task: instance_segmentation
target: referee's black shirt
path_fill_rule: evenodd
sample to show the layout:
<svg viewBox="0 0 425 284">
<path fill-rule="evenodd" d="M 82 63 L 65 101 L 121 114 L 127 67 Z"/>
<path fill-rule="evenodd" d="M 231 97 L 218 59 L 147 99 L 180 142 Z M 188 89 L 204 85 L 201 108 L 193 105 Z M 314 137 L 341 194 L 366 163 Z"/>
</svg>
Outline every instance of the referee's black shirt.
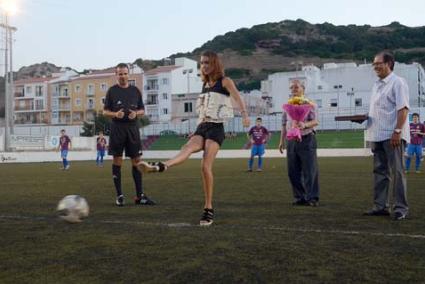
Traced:
<svg viewBox="0 0 425 284">
<path fill-rule="evenodd" d="M 118 110 L 123 109 L 125 115 L 122 119 L 116 118 L 112 118 L 112 121 L 116 123 L 136 123 L 137 119 L 129 120 L 128 115 L 130 114 L 130 110 L 136 111 L 144 109 L 144 103 L 143 105 L 142 95 L 139 89 L 135 86 L 130 85 L 126 88 L 123 88 L 116 84 L 116 85 L 110 87 L 106 95 L 104 107 L 104 110 L 115 112 L 120 111 Z"/>
</svg>

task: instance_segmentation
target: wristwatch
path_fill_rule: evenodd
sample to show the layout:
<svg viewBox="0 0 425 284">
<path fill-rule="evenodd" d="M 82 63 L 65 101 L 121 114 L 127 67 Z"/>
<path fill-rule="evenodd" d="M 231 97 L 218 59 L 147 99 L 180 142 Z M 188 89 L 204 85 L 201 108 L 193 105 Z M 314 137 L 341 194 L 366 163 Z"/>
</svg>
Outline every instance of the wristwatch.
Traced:
<svg viewBox="0 0 425 284">
<path fill-rule="evenodd" d="M 402 130 L 397 128 L 395 130 L 394 128 L 394 133 L 399 134 L 403 131 Z"/>
</svg>

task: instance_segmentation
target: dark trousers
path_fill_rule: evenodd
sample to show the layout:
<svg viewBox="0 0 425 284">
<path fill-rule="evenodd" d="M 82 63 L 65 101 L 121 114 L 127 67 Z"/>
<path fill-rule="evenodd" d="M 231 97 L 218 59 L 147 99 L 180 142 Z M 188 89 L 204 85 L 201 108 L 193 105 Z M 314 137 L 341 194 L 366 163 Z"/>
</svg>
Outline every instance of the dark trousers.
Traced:
<svg viewBox="0 0 425 284">
<path fill-rule="evenodd" d="M 405 177 L 403 165 L 403 151 L 405 148 L 405 142 L 403 139 L 401 145 L 395 148 L 391 146 L 390 140 L 380 141 L 382 142 L 372 142 L 371 146 L 374 157 L 374 206 L 376 210 L 389 209 L 389 193 L 390 185 L 393 189 L 393 196 L 394 204 L 393 208 L 394 212 L 399 212 L 403 214 L 407 214 L 408 210 L 406 177 Z"/>
<path fill-rule="evenodd" d="M 302 137 L 302 141 L 288 140 L 287 143 L 287 155 L 288 175 L 292 188 L 294 197 L 296 201 L 305 200 L 307 201 L 314 200 L 318 201 L 320 192 L 319 188 L 317 154 L 317 142 L 314 134 L 309 134 Z"/>
</svg>

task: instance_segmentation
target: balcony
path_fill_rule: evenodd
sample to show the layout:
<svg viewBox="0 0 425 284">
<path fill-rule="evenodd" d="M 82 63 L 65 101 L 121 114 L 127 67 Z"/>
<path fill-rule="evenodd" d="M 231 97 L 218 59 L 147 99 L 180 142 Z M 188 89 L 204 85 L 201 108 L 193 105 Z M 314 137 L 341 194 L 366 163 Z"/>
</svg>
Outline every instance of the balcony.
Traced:
<svg viewBox="0 0 425 284">
<path fill-rule="evenodd" d="M 14 97 L 17 98 L 21 98 L 25 99 L 25 96 L 23 91 L 17 91 L 14 93 Z"/>
<path fill-rule="evenodd" d="M 146 103 L 146 105 L 158 105 L 158 101 L 156 100 L 147 100 Z"/>
<path fill-rule="evenodd" d="M 158 93 L 159 87 L 159 85 L 148 85 L 144 87 L 144 89 L 148 94 L 151 93 Z"/>
<path fill-rule="evenodd" d="M 93 97 L 95 94 L 95 92 L 93 91 L 88 91 L 86 94 L 87 97 Z"/>
<path fill-rule="evenodd" d="M 146 105 L 157 105 L 158 103 L 158 95 L 149 95 L 147 96 Z"/>
<path fill-rule="evenodd" d="M 55 92 L 54 94 L 53 92 L 53 97 L 56 97 L 60 99 L 69 99 L 71 98 L 68 92 Z"/>
<path fill-rule="evenodd" d="M 65 124 L 66 125 L 71 124 L 71 120 L 69 119 L 59 119 L 57 123 L 58 124 Z"/>
<path fill-rule="evenodd" d="M 34 111 L 34 106 L 32 105 L 28 105 L 24 106 L 15 106 L 14 111 L 17 112 L 29 112 Z"/>
<path fill-rule="evenodd" d="M 71 105 L 59 105 L 58 109 L 56 110 L 59 111 L 71 111 Z"/>
<path fill-rule="evenodd" d="M 44 106 L 42 105 L 35 105 L 35 110 L 38 111 L 44 110 Z"/>
</svg>

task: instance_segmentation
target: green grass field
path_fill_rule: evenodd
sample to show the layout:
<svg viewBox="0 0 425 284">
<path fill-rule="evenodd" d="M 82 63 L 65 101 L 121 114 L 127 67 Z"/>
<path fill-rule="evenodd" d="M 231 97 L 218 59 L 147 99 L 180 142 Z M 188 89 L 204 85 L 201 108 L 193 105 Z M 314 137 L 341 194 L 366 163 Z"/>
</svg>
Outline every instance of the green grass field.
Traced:
<svg viewBox="0 0 425 284">
<path fill-rule="evenodd" d="M 363 131 L 353 131 L 350 130 L 346 131 L 321 131 L 317 133 L 318 147 L 321 148 L 360 148 L 364 147 L 364 135 Z M 171 135 L 164 135 L 154 142 L 148 150 L 178 150 L 186 143 L 187 139 L 182 137 Z M 248 141 L 247 137 L 245 133 L 238 133 L 236 138 L 226 139 L 222 146 L 222 149 L 242 149 L 243 147 Z M 276 132 L 272 134 L 271 139 L 268 144 L 268 148 L 277 148 L 279 143 L 280 136 L 280 132 Z"/>
<path fill-rule="evenodd" d="M 122 208 L 115 207 L 109 162 L 104 168 L 96 168 L 93 162 L 73 162 L 69 172 L 58 171 L 59 163 L 22 164 L 0 164 L 1 195 L 0 204 L 0 283 L 321 283 L 425 283 L 425 205 L 424 174 L 409 174 L 408 182 L 411 213 L 408 220 L 397 222 L 387 217 L 364 217 L 360 214 L 371 207 L 372 163 L 371 158 L 320 158 L 321 207 L 291 207 L 291 197 L 284 159 L 266 159 L 264 172 L 245 173 L 247 159 L 220 159 L 215 162 L 215 222 L 211 228 L 197 227 L 203 203 L 199 164 L 199 160 L 191 160 L 165 173 L 145 176 L 146 193 L 160 204 L 153 207 L 138 207 L 129 202 L 134 193 L 128 161 L 123 170 L 123 188 L 129 204 Z M 55 208 L 58 201 L 67 194 L 79 194 L 86 197 L 91 207 L 91 216 L 81 224 L 67 224 L 55 217 Z"/>
</svg>

